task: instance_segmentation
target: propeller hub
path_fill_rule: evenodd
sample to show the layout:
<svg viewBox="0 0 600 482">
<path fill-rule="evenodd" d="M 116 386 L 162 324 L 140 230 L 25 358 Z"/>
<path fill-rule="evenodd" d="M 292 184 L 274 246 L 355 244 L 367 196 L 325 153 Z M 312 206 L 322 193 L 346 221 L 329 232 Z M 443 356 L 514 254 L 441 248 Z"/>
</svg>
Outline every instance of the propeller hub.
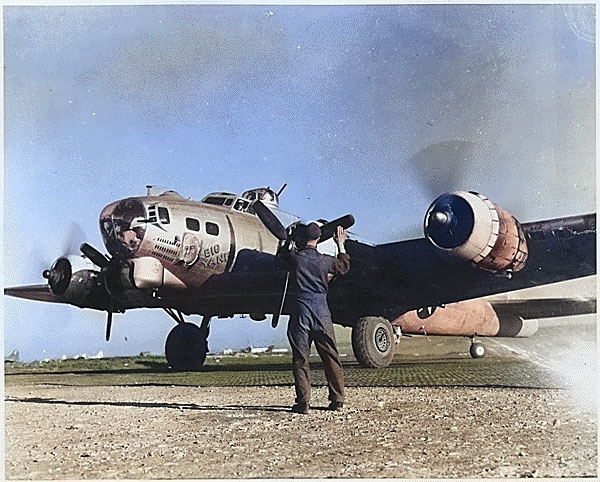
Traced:
<svg viewBox="0 0 600 482">
<path fill-rule="evenodd" d="M 437 246 L 446 249 L 452 249 L 461 245 L 466 242 L 474 228 L 474 214 L 469 202 L 458 193 L 445 193 L 437 198 L 432 204 L 428 210 L 425 219 L 424 229 L 426 237 Z"/>
<path fill-rule="evenodd" d="M 72 269 L 70 261 L 66 258 L 60 257 L 54 264 L 50 270 L 43 270 L 42 276 L 47 279 L 51 290 L 54 294 L 59 296 L 65 293 L 69 285 L 72 274 Z"/>
<path fill-rule="evenodd" d="M 431 213 L 430 219 L 431 223 L 434 223 L 438 225 L 445 225 L 449 223 L 450 219 L 450 217 L 448 213 L 441 211 L 435 211 Z"/>
</svg>

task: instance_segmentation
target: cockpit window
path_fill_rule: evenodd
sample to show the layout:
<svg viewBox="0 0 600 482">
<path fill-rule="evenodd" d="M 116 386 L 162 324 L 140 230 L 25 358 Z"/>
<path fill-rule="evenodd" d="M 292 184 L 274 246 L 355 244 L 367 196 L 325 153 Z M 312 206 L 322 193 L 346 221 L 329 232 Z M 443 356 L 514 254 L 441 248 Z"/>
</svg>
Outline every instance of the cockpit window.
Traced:
<svg viewBox="0 0 600 482">
<path fill-rule="evenodd" d="M 244 197 L 239 197 L 234 194 L 226 193 L 214 193 L 205 197 L 202 201 L 203 203 L 218 206 L 227 207 L 234 210 L 245 212 L 247 212 L 251 199 Z"/>
<path fill-rule="evenodd" d="M 163 207 L 159 207 L 158 210 L 159 219 L 162 224 L 169 224 L 170 222 L 170 218 L 168 209 Z"/>
<path fill-rule="evenodd" d="M 248 207 L 249 203 L 250 202 L 242 199 L 238 199 L 235 204 L 233 208 L 234 209 L 240 211 L 244 211 Z"/>
<path fill-rule="evenodd" d="M 204 198 L 203 202 L 208 204 L 217 205 L 223 205 L 226 199 L 227 198 L 222 197 L 211 196 Z"/>
</svg>

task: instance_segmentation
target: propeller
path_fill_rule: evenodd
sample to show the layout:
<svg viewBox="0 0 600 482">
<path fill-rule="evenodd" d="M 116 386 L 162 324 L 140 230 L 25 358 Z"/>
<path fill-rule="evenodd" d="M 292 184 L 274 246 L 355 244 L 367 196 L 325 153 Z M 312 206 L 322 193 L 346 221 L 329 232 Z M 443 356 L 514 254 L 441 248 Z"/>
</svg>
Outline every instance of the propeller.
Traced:
<svg viewBox="0 0 600 482">
<path fill-rule="evenodd" d="M 86 243 L 82 243 L 80 247 L 81 252 L 87 257 L 95 264 L 102 269 L 109 267 L 111 263 L 109 259 L 95 248 L 90 245 Z"/>
<path fill-rule="evenodd" d="M 265 226 L 275 237 L 281 241 L 286 241 L 288 236 L 284 226 L 271 210 L 264 205 L 259 199 L 253 205 L 254 211 Z"/>
<path fill-rule="evenodd" d="M 302 236 L 298 229 L 303 224 L 296 224 L 289 234 L 287 230 L 273 212 L 268 208 L 258 199 L 253 205 L 254 211 L 265 226 L 275 237 L 281 241 L 287 241 L 288 239 L 299 241 Z M 320 226 L 321 232 L 321 236 L 318 243 L 328 240 L 335 235 L 338 226 L 342 226 L 345 230 L 354 225 L 355 219 L 353 215 L 348 214 L 329 222 L 327 222 Z"/>
<path fill-rule="evenodd" d="M 77 222 L 71 222 L 69 226 L 60 231 L 64 236 L 57 235 L 49 240 L 48 244 L 31 248 L 28 255 L 28 259 L 33 261 L 31 265 L 28 264 L 28 270 L 32 269 L 32 274 L 35 273 L 36 277 L 41 273 L 47 279 L 44 275 L 45 272 L 50 273 L 55 267 L 52 265 L 57 263 L 57 258 L 68 258 L 79 254 L 79 246 L 86 237 L 84 230 Z M 53 266 L 49 270 L 48 266 Z M 64 265 L 60 269 L 64 269 Z"/>
<path fill-rule="evenodd" d="M 107 324 L 105 338 L 107 342 L 110 339 L 114 309 L 114 289 L 111 289 L 110 280 L 114 279 L 114 274 L 113 270 L 119 268 L 120 262 L 115 258 L 110 259 L 95 248 L 87 243 L 83 243 L 80 247 L 81 252 L 87 257 L 96 265 L 101 268 L 104 280 L 104 286 L 109 296 L 109 305 L 107 311 Z"/>
<path fill-rule="evenodd" d="M 326 223 L 321 226 L 321 236 L 318 241 L 321 242 L 328 240 L 336 234 L 337 228 L 338 226 L 342 226 L 344 229 L 348 229 L 355 224 L 355 219 L 353 215 L 349 214 L 343 216 L 332 221 Z"/>
<path fill-rule="evenodd" d="M 278 240 L 282 242 L 295 241 L 297 246 L 306 244 L 306 226 L 299 223 L 292 225 L 291 229 L 287 230 L 273 212 L 263 204 L 260 200 L 256 200 L 252 206 L 254 211 L 265 226 Z M 328 240 L 335 235 L 338 225 L 347 229 L 354 225 L 355 220 L 351 213 L 321 225 L 321 236 L 318 243 Z M 279 319 L 281 315 L 289 283 L 289 271 L 286 275 L 283 293 L 278 312 L 274 313 L 272 324 L 273 328 L 277 327 Z"/>
<path fill-rule="evenodd" d="M 464 189 L 465 177 L 481 167 L 476 164 L 474 156 L 476 144 L 470 141 L 458 140 L 447 141 L 428 145 L 412 156 L 409 161 L 409 166 L 414 169 L 416 174 L 421 180 L 427 197 L 433 199 L 442 193 L 455 190 Z"/>
</svg>

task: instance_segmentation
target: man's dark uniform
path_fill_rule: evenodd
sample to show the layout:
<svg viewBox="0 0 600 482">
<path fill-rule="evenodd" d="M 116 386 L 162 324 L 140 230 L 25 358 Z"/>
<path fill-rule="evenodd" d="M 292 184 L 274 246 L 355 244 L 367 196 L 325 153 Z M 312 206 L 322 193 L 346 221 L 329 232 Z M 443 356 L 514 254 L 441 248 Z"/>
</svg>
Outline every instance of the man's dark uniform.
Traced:
<svg viewBox="0 0 600 482">
<path fill-rule="evenodd" d="M 333 325 L 327 301 L 327 291 L 330 275 L 346 274 L 350 267 L 350 257 L 343 252 L 336 257 L 321 254 L 313 247 L 307 247 L 303 249 L 287 251 L 285 257 L 291 274 L 290 299 L 292 301 L 291 312 L 287 333 L 293 354 L 292 367 L 295 380 L 296 398 L 295 408 L 302 407 L 308 408 L 311 392 L 309 358 L 311 345 L 313 341 L 322 360 L 329 388 L 329 399 L 332 403 L 331 408 L 335 407 L 335 402 L 340 408 L 344 400 L 344 380 L 343 371 L 336 346 Z"/>
</svg>

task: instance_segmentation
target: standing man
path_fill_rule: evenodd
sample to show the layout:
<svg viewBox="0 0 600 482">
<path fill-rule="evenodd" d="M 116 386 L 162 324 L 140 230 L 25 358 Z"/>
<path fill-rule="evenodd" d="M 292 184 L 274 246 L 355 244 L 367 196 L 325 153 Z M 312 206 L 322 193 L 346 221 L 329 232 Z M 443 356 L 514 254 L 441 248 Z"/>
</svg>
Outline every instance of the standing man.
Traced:
<svg viewBox="0 0 600 482">
<path fill-rule="evenodd" d="M 291 282 L 290 288 L 291 312 L 287 333 L 293 356 L 292 368 L 295 381 L 296 403 L 292 408 L 293 412 L 305 414 L 309 412 L 311 391 L 309 359 L 311 344 L 314 341 L 318 353 L 323 363 L 329 390 L 330 410 L 342 410 L 344 400 L 344 376 L 335 342 L 334 330 L 330 312 L 327 302 L 327 293 L 328 283 L 332 276 L 346 274 L 350 268 L 350 257 L 346 254 L 344 245 L 348 237 L 344 227 L 338 226 L 335 238 L 339 251 L 338 258 L 318 253 L 316 247 L 322 231 L 315 222 L 306 225 L 306 247 L 302 249 L 284 249 L 283 255 L 288 265 Z"/>
</svg>

